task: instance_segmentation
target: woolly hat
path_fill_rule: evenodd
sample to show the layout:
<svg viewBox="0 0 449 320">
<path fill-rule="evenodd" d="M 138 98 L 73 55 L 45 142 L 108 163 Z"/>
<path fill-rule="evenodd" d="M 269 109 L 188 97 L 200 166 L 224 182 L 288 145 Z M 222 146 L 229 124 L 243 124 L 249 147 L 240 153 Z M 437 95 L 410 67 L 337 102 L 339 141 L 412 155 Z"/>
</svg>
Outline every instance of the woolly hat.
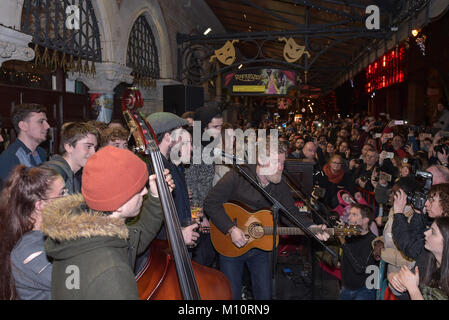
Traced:
<svg viewBox="0 0 449 320">
<path fill-rule="evenodd" d="M 188 120 L 183 119 L 176 115 L 172 113 L 166 112 L 157 112 L 153 113 L 146 118 L 156 135 L 164 132 L 168 132 L 172 130 L 189 124 Z"/>
<path fill-rule="evenodd" d="M 194 121 L 201 121 L 201 129 L 206 128 L 207 126 L 211 121 L 214 117 L 220 118 L 222 117 L 222 113 L 218 107 L 208 106 L 204 106 L 195 110 Z"/>
<path fill-rule="evenodd" d="M 148 170 L 146 164 L 130 151 L 110 146 L 106 146 L 89 158 L 83 169 L 81 191 L 87 204 L 91 209 L 99 211 L 115 211 L 143 189 L 148 180 Z"/>
</svg>

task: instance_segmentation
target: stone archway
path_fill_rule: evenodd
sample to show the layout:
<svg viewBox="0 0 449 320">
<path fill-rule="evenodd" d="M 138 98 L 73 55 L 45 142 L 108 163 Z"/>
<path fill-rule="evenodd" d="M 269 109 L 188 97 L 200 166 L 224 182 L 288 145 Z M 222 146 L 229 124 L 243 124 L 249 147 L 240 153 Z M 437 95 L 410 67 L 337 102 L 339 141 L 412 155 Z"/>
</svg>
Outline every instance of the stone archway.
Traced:
<svg viewBox="0 0 449 320">
<path fill-rule="evenodd" d="M 144 16 L 149 24 L 153 34 L 159 59 L 159 67 L 160 79 L 156 80 L 156 87 L 152 88 L 140 88 L 145 102 L 143 113 L 147 114 L 158 111 L 162 111 L 163 107 L 163 88 L 165 85 L 178 84 L 179 82 L 172 80 L 176 71 L 173 66 L 173 52 L 168 34 L 168 31 L 161 8 L 157 2 L 147 2 L 143 5 L 138 1 L 132 0 L 122 2 L 120 9 L 121 16 L 125 18 L 124 20 L 130 23 L 123 27 L 126 37 L 120 42 L 124 44 L 125 49 L 122 53 L 122 58 L 126 62 L 127 54 L 127 47 L 133 26 L 139 17 Z"/>
<path fill-rule="evenodd" d="M 129 8 L 131 19 L 127 20 L 132 22 L 125 27 L 126 43 L 126 46 L 133 26 L 136 21 L 141 15 L 145 16 L 152 30 L 155 40 L 159 58 L 160 77 L 163 79 L 174 78 L 174 71 L 172 65 L 172 51 L 170 47 L 170 42 L 168 36 L 168 32 L 161 9 L 156 2 L 152 2 L 153 6 L 136 6 L 133 8 Z M 127 5 L 136 1 L 127 2 L 122 3 L 121 10 L 127 10 Z M 123 61 L 126 61 L 126 49 L 122 54 Z"/>
</svg>

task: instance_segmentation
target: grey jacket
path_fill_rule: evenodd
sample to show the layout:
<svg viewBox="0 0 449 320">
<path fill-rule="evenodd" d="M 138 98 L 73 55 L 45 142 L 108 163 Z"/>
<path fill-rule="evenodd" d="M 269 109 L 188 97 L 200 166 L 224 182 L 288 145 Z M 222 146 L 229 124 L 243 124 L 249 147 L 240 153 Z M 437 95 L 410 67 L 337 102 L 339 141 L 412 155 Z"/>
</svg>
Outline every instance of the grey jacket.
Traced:
<svg viewBox="0 0 449 320">
<path fill-rule="evenodd" d="M 46 162 L 41 165 L 43 167 L 50 168 L 56 170 L 62 177 L 64 181 L 69 194 L 74 194 L 81 193 L 81 171 L 75 174 L 67 162 L 62 156 L 58 155 L 53 155 L 50 160 Z"/>
<path fill-rule="evenodd" d="M 41 231 L 35 230 L 27 233 L 21 238 L 12 251 L 10 256 L 12 272 L 15 282 L 16 290 L 21 300 L 47 300 L 51 299 L 51 282 L 52 266 L 46 255 L 44 247 L 44 236 Z"/>
</svg>

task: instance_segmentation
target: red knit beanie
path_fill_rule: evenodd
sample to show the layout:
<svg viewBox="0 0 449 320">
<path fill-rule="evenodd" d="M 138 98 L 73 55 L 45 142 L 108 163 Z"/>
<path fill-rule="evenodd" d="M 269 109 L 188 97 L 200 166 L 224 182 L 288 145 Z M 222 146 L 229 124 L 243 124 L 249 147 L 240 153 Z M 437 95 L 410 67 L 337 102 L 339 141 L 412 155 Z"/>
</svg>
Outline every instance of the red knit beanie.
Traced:
<svg viewBox="0 0 449 320">
<path fill-rule="evenodd" d="M 81 191 L 87 204 L 91 209 L 99 211 L 115 211 L 143 189 L 148 180 L 148 170 L 145 163 L 129 150 L 120 149 L 112 146 L 106 146 L 89 158 L 83 170 Z"/>
</svg>

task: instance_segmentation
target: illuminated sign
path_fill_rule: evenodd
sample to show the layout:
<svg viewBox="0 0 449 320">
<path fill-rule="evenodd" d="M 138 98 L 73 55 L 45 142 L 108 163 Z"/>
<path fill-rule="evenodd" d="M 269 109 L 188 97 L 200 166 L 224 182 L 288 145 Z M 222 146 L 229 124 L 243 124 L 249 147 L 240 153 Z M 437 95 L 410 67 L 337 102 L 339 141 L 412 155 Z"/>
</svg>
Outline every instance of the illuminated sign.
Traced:
<svg viewBox="0 0 449 320">
<path fill-rule="evenodd" d="M 390 86 L 404 81 L 404 72 L 403 68 L 404 64 L 405 50 L 404 46 L 401 46 L 387 53 L 377 60 L 371 64 L 366 68 L 366 92 L 369 93 L 375 90 L 386 88 Z"/>
<path fill-rule="evenodd" d="M 272 95 L 287 95 L 290 90 L 296 87 L 296 72 L 287 70 L 275 69 L 244 69 L 224 75 L 224 86 L 226 86 L 232 94 Z"/>
</svg>

